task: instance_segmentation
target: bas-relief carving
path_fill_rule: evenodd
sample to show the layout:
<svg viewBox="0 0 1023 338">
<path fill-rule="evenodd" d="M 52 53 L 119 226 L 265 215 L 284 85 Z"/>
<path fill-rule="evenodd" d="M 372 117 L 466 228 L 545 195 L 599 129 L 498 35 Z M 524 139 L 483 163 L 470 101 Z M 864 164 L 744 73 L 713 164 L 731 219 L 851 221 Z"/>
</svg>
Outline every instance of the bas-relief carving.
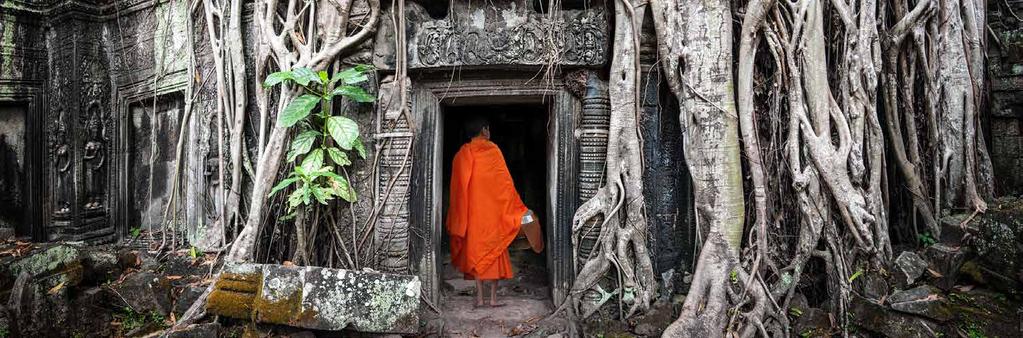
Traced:
<svg viewBox="0 0 1023 338">
<path fill-rule="evenodd" d="M 71 150 L 69 133 L 64 110 L 60 109 L 57 113 L 57 120 L 50 131 L 49 146 L 49 152 L 52 174 L 55 184 L 52 193 L 53 217 L 57 220 L 66 220 L 70 219 L 71 213 L 71 203 L 74 192 L 72 170 L 71 166 L 73 162 Z"/>
<path fill-rule="evenodd" d="M 108 156 L 107 152 L 108 146 L 107 136 L 106 119 L 99 103 L 94 101 L 88 105 L 86 112 L 85 133 L 85 140 L 82 154 L 83 164 L 85 197 L 83 207 L 84 212 L 101 211 L 105 205 Z"/>
<path fill-rule="evenodd" d="M 407 4 L 405 15 L 408 21 L 408 52 L 410 68 L 427 68 L 457 66 L 524 65 L 544 65 L 552 61 L 564 66 L 601 66 L 607 61 L 609 39 L 607 13 L 600 5 L 584 10 L 564 10 L 555 19 L 533 10 L 522 1 L 496 1 L 477 4 L 462 0 L 452 0 L 452 9 L 446 19 L 431 19 L 422 7 L 414 3 Z M 386 68 L 393 65 L 393 46 L 377 41 L 374 53 L 376 65 Z M 377 39 L 391 41 L 385 37 L 393 35 L 393 28 L 384 24 Z"/>
<path fill-rule="evenodd" d="M 399 273 L 409 273 L 409 261 L 410 215 L 409 205 L 412 164 L 411 152 L 412 142 L 412 124 L 406 115 L 401 113 L 400 96 L 394 76 L 383 79 L 379 88 L 377 111 L 376 141 L 380 146 L 375 187 L 379 213 L 374 225 L 376 246 L 380 248 L 376 257 L 379 268 L 384 271 Z M 406 108 L 410 110 L 411 98 L 409 81 L 405 78 L 408 99 Z"/>
<path fill-rule="evenodd" d="M 66 24 L 55 27 L 51 34 L 48 44 L 52 47 L 50 93 L 52 100 L 50 124 L 45 128 L 48 142 L 47 175 L 52 185 L 44 188 L 49 189 L 48 217 L 50 222 L 45 232 L 48 240 L 83 240 L 93 242 L 104 242 L 113 239 L 113 226 L 110 212 L 114 173 L 111 167 L 112 136 L 116 120 L 109 103 L 109 79 L 99 31 L 93 28 L 98 24 L 71 17 Z"/>
</svg>

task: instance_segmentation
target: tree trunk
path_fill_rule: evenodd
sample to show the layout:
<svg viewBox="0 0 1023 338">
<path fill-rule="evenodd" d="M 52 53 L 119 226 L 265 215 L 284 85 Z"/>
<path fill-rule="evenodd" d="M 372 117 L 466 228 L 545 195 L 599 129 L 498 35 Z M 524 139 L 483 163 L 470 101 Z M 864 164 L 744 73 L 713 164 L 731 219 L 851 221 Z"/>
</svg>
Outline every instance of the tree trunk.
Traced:
<svg viewBox="0 0 1023 338">
<path fill-rule="evenodd" d="M 641 145 L 639 137 L 639 102 L 638 81 L 639 30 L 646 9 L 645 5 L 635 6 L 628 0 L 617 0 L 615 7 L 614 49 L 609 82 L 611 112 L 607 153 L 607 182 L 598 190 L 593 198 L 585 202 L 576 212 L 573 219 L 573 236 L 576 242 L 582 235 L 583 225 L 595 219 L 603 219 L 596 246 L 587 258 L 573 284 L 567 305 L 578 306 L 581 294 L 591 288 L 613 267 L 618 271 L 619 297 L 620 304 L 629 304 L 626 318 L 639 311 L 647 311 L 656 295 L 657 287 L 646 240 L 647 226 L 643 193 Z M 583 315 L 588 316 L 596 307 L 589 312 Z"/>
<path fill-rule="evenodd" d="M 652 1 L 654 23 L 658 39 L 658 49 L 664 73 L 670 88 L 680 103 L 680 119 L 685 137 L 683 148 L 692 178 L 697 224 L 710 229 L 697 263 L 693 282 L 679 318 L 663 332 L 665 337 L 721 337 L 727 318 L 725 311 L 730 306 L 726 296 L 729 278 L 736 270 L 744 220 L 738 122 L 733 94 L 731 13 L 728 1 L 708 0 Z"/>
</svg>

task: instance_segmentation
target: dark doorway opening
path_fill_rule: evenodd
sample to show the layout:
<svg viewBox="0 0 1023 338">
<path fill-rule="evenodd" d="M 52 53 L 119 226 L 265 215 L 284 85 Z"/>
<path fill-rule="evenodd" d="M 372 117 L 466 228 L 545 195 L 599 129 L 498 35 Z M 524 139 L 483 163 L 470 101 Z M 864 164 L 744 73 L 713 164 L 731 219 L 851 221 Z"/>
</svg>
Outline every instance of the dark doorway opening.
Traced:
<svg viewBox="0 0 1023 338">
<path fill-rule="evenodd" d="M 551 144 L 549 129 L 550 123 L 549 108 L 546 104 L 537 102 L 532 104 L 518 103 L 508 104 L 442 105 L 441 124 L 443 194 L 442 215 L 445 222 L 448 205 L 451 167 L 455 153 L 472 137 L 464 131 L 466 122 L 477 115 L 487 118 L 491 127 L 491 140 L 501 149 L 520 196 L 525 204 L 534 211 L 546 233 L 551 225 L 547 223 L 549 210 L 548 161 L 548 150 Z M 538 254 L 533 252 L 525 239 L 517 239 L 509 248 L 515 278 L 499 282 L 498 297 L 506 300 L 526 299 L 549 302 L 551 295 L 547 266 L 546 251 Z M 464 280 L 462 274 L 451 265 L 449 240 L 445 230 L 441 251 L 441 290 L 445 303 L 451 302 L 452 297 L 472 299 L 475 295 L 475 285 L 473 281 Z"/>
<path fill-rule="evenodd" d="M 29 235 L 28 213 L 29 207 L 27 197 L 27 180 L 26 171 L 28 158 L 26 149 L 27 143 L 27 107 L 22 105 L 0 105 L 0 232 L 4 232 L 4 236 L 15 232 L 19 235 Z"/>
<path fill-rule="evenodd" d="M 127 227 L 124 231 L 133 232 L 137 229 L 142 232 L 181 231 L 176 224 L 166 224 L 163 215 L 172 192 L 175 150 L 178 140 L 180 119 L 184 109 L 184 97 L 179 93 L 174 93 L 149 99 L 140 101 L 130 106 L 130 142 L 127 148 L 131 165 L 129 171 L 130 200 Z M 140 241 L 144 243 L 148 236 L 139 236 Z"/>
</svg>

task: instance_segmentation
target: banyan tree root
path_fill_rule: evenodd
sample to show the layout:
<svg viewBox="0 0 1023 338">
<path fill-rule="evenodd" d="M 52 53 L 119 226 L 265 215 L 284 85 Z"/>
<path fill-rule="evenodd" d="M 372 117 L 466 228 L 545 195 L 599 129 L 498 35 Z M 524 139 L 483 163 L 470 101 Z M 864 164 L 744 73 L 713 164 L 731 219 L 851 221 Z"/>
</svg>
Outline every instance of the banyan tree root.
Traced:
<svg viewBox="0 0 1023 338">
<path fill-rule="evenodd" d="M 629 0 L 617 0 L 615 6 L 615 20 L 614 50 L 609 83 L 611 110 L 607 156 L 607 180 L 594 196 L 579 208 L 573 218 L 573 240 L 577 245 L 584 232 L 594 228 L 582 226 L 596 219 L 603 219 L 595 246 L 587 257 L 580 257 L 584 262 L 570 291 L 568 300 L 561 308 L 565 306 L 580 307 L 582 294 L 596 285 L 613 267 L 617 273 L 611 277 L 618 282 L 619 310 L 626 317 L 649 309 L 657 291 L 657 286 L 646 242 L 647 226 L 642 189 L 642 147 L 639 136 L 638 103 L 638 35 L 646 5 L 636 6 Z M 588 316 L 596 310 L 597 306 L 585 306 L 584 317 Z M 622 305 L 628 305 L 627 311 Z"/>
<path fill-rule="evenodd" d="M 340 1 L 323 0 L 315 1 L 291 0 L 283 3 L 277 0 L 263 0 L 256 4 L 256 19 L 264 43 L 261 48 L 270 48 L 272 59 L 279 69 L 287 70 L 307 66 L 315 71 L 326 70 L 338 57 L 350 52 L 370 36 L 379 20 L 379 0 L 366 0 L 371 12 L 358 30 L 349 35 L 347 30 L 351 11 L 354 0 Z M 266 219 L 266 197 L 277 176 L 286 147 L 287 129 L 274 124 L 258 159 L 255 177 L 251 194 L 250 209 L 244 226 L 232 245 L 226 259 L 230 261 L 251 260 L 260 226 Z M 293 89 L 283 88 L 279 94 L 277 109 L 284 109 L 299 93 Z"/>
<path fill-rule="evenodd" d="M 325 70 L 340 57 L 351 51 L 372 35 L 380 18 L 380 0 L 365 0 L 370 10 L 365 22 L 357 23 L 358 28 L 349 33 L 349 20 L 354 0 L 320 0 L 316 1 L 294 0 L 260 0 L 255 5 L 254 19 L 259 30 L 258 34 L 262 42 L 258 55 L 269 57 L 274 65 L 283 71 L 306 66 L 316 71 Z M 273 125 L 257 160 L 248 214 L 242 230 L 235 239 L 224 259 L 228 261 L 247 261 L 252 259 L 260 227 L 268 219 L 266 197 L 278 176 L 287 143 L 288 129 L 271 122 L 266 114 L 261 114 L 260 125 Z M 205 306 L 205 296 L 195 302 L 173 328 L 179 328 L 201 317 Z M 282 88 L 277 98 L 276 109 L 284 109 L 300 92 L 291 88 Z M 212 287 L 212 283 L 203 295 L 208 295 Z"/>
<path fill-rule="evenodd" d="M 679 318 L 663 332 L 665 337 L 721 337 L 730 321 L 727 310 L 737 304 L 752 310 L 742 313 L 743 321 L 751 324 L 741 331 L 744 336 L 753 334 L 768 310 L 766 293 L 755 274 L 748 273 L 738 263 L 744 220 L 738 121 L 733 94 L 731 13 L 728 1 L 698 1 L 674 0 L 652 2 L 654 23 L 658 41 L 658 51 L 666 81 L 680 103 L 680 119 L 685 136 L 684 153 L 692 176 L 697 222 L 708 231 L 697 264 L 693 282 Z"/>
</svg>

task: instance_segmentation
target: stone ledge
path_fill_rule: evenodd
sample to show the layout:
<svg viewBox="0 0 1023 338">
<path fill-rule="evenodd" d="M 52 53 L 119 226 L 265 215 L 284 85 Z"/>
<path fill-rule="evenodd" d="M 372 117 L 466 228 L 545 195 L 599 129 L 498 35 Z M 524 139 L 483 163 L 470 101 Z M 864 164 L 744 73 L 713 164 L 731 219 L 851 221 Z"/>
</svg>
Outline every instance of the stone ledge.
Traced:
<svg viewBox="0 0 1023 338">
<path fill-rule="evenodd" d="M 420 282 L 417 276 L 313 267 L 302 267 L 265 264 L 227 264 L 224 268 L 210 296 L 207 308 L 209 312 L 230 317 L 254 320 L 258 322 L 285 325 L 311 329 L 337 331 L 348 329 L 361 332 L 380 333 L 416 333 L 419 325 L 418 314 L 420 303 Z"/>
</svg>

